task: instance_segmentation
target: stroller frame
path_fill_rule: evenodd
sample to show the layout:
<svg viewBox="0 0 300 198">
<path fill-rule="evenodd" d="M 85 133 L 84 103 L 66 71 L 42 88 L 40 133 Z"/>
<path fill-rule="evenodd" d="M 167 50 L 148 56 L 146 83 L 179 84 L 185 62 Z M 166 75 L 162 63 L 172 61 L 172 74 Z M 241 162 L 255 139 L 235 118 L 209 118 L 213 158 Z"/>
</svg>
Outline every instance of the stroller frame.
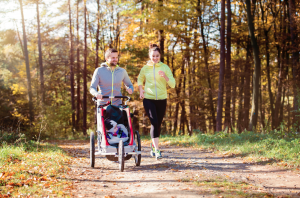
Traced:
<svg viewBox="0 0 300 198">
<path fill-rule="evenodd" d="M 129 137 L 129 141 L 128 145 L 124 145 L 124 143 L 121 139 L 117 145 L 117 146 L 109 144 L 106 137 L 106 132 L 104 124 L 104 111 L 107 106 L 111 104 L 110 102 L 101 106 L 101 100 L 94 97 L 93 100 L 96 104 L 97 109 L 97 130 L 96 128 L 98 150 L 96 153 L 95 142 L 95 136 L 94 132 L 91 132 L 90 137 L 90 163 L 91 167 L 95 167 L 95 156 L 100 155 L 106 156 L 107 159 L 111 161 L 119 161 L 119 169 L 122 173 L 124 170 L 124 161 L 129 160 L 132 156 L 135 158 L 135 162 L 136 166 L 140 166 L 141 160 L 141 143 L 140 136 L 138 131 L 133 132 L 131 120 L 131 116 L 129 107 L 127 104 L 131 98 L 127 96 L 103 96 L 103 98 L 112 98 L 110 99 L 119 98 L 123 98 L 127 99 L 124 105 L 120 105 L 119 108 L 121 112 L 125 111 L 127 116 L 128 124 L 127 128 Z"/>
</svg>

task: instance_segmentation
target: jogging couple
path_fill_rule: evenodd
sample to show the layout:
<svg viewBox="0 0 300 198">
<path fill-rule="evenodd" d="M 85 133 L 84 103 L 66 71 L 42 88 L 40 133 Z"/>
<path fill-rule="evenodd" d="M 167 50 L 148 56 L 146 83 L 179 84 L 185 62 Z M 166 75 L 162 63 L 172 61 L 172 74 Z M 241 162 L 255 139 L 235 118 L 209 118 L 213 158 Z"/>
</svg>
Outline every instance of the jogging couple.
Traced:
<svg viewBox="0 0 300 198">
<path fill-rule="evenodd" d="M 139 74 L 138 78 L 138 82 L 140 97 L 143 101 L 143 105 L 147 115 L 149 118 L 151 123 L 150 134 L 152 139 L 151 148 L 151 156 L 159 159 L 163 158 L 159 149 L 159 139 L 162 121 L 166 111 L 167 101 L 167 83 L 171 88 L 175 88 L 175 80 L 169 67 L 165 63 L 160 62 L 161 52 L 160 48 L 155 44 L 150 44 L 149 49 L 149 56 L 150 60 L 144 65 Z M 91 94 L 99 99 L 102 99 L 103 104 L 111 99 L 103 99 L 102 96 L 121 96 L 121 90 L 122 82 L 124 83 L 128 94 L 132 94 L 134 90 L 131 82 L 125 69 L 121 68 L 117 65 L 118 61 L 118 52 L 116 49 L 110 48 L 105 53 L 106 62 L 101 64 L 101 66 L 95 70 L 91 83 L 90 90 Z M 118 105 L 122 104 L 121 99 L 114 99 L 112 102 L 113 105 Z M 98 86 L 99 91 L 96 90 Z M 143 87 L 145 81 L 145 87 Z"/>
</svg>

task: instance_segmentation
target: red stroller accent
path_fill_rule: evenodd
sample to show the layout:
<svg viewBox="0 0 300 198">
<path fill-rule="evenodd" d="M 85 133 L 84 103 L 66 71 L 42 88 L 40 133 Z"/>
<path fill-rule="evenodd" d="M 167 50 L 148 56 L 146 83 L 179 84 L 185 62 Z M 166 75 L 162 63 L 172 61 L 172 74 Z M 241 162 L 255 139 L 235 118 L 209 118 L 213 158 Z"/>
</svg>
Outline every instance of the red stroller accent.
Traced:
<svg viewBox="0 0 300 198">
<path fill-rule="evenodd" d="M 103 96 L 103 98 L 126 98 L 127 100 L 124 105 L 119 105 L 118 107 L 113 105 L 109 102 L 108 104 L 100 105 L 100 100 L 95 97 L 94 96 L 93 100 L 97 105 L 97 138 L 98 150 L 96 153 L 95 144 L 95 136 L 94 132 L 91 132 L 90 137 L 90 163 L 91 167 L 95 167 L 95 155 L 104 155 L 108 160 L 113 161 L 119 161 L 119 169 L 122 173 L 124 169 L 124 164 L 125 160 L 129 160 L 133 155 L 134 157 L 136 166 L 140 166 L 141 160 L 141 143 L 140 136 L 138 131 L 133 132 L 131 120 L 131 116 L 129 107 L 127 104 L 128 101 L 130 101 L 130 97 L 126 96 Z M 121 140 L 116 144 L 109 144 L 107 137 L 107 132 L 105 128 L 104 121 L 105 116 L 107 117 L 106 113 L 105 115 L 106 110 L 110 105 L 114 108 L 121 119 L 122 123 L 127 128 L 128 134 L 128 140 L 124 142 Z"/>
</svg>

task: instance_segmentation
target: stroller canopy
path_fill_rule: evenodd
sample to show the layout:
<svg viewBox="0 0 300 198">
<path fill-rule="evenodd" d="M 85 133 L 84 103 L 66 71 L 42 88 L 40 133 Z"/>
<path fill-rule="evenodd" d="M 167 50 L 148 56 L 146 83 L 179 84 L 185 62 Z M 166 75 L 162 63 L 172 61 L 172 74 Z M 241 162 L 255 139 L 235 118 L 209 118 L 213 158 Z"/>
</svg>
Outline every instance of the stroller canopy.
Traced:
<svg viewBox="0 0 300 198">
<path fill-rule="evenodd" d="M 120 110 L 118 106 L 112 105 L 108 105 L 110 106 L 107 106 L 106 110 L 105 119 L 113 120 L 114 121 L 118 124 L 124 124 L 123 116 L 123 112 Z"/>
</svg>

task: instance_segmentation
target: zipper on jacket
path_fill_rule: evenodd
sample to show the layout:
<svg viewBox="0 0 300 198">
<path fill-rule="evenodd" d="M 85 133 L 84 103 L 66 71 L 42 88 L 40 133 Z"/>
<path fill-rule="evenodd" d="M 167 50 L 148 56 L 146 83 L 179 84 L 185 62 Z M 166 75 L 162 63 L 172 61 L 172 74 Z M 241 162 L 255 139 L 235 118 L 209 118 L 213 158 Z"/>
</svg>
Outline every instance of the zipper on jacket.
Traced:
<svg viewBox="0 0 300 198">
<path fill-rule="evenodd" d="M 113 96 L 113 92 L 114 78 L 114 72 L 116 68 L 113 70 L 111 68 L 112 72 L 112 89 L 111 96 Z M 111 105 L 112 103 L 112 97 L 111 99 Z"/>
<path fill-rule="evenodd" d="M 156 85 L 155 72 L 155 62 L 153 66 L 154 79 L 155 85 L 156 99 L 157 101 L 157 89 Z"/>
</svg>

